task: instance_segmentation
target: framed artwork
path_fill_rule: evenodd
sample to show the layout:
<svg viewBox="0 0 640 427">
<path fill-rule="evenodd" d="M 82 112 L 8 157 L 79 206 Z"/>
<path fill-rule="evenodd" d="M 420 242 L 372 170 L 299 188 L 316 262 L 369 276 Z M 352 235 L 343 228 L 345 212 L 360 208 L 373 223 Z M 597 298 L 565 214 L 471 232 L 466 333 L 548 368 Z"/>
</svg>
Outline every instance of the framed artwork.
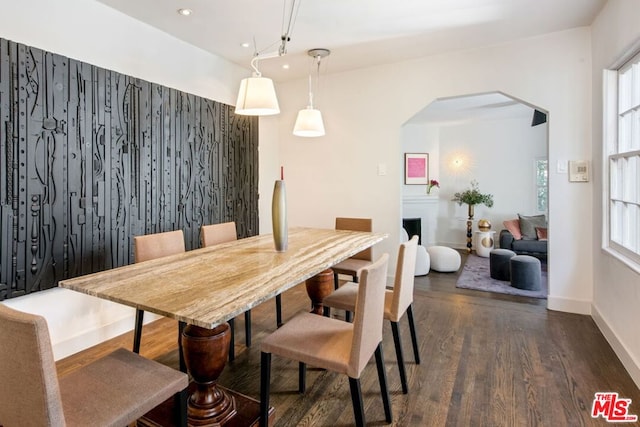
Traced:
<svg viewBox="0 0 640 427">
<path fill-rule="evenodd" d="M 428 153 L 405 153 L 405 185 L 426 185 L 429 181 L 429 157 Z"/>
</svg>

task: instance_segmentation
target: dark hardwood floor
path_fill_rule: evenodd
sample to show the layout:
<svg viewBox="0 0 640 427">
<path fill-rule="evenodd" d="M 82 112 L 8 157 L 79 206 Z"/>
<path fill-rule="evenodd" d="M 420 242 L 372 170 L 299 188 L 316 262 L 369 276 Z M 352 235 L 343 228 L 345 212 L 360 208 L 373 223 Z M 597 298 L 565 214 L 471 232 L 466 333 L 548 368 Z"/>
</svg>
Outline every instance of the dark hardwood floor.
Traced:
<svg viewBox="0 0 640 427">
<path fill-rule="evenodd" d="M 602 418 L 592 419 L 590 414 L 595 392 L 616 391 L 622 397 L 632 399 L 630 412 L 640 416 L 640 392 L 590 317 L 546 310 L 546 300 L 509 296 L 454 288 L 458 273 L 432 273 L 416 278 L 414 310 L 422 362 L 415 366 L 406 318 L 401 322 L 409 388 L 407 396 L 401 393 L 391 330 L 387 321 L 384 327 L 384 353 L 393 408 L 393 426 L 609 426 Z M 297 394 L 297 363 L 274 357 L 272 368 L 271 404 L 276 408 L 275 426 L 352 426 L 354 421 L 347 377 L 309 367 L 306 394 Z M 221 384 L 255 398 L 259 397 L 260 341 L 276 328 L 272 300 L 253 309 L 253 347 L 244 347 L 243 316 L 236 318 L 236 360 L 227 365 L 220 379 Z M 141 354 L 177 367 L 177 326 L 175 321 L 162 319 L 144 327 Z M 362 387 L 368 424 L 374 426 L 385 425 L 375 365 L 373 359 L 362 375 Z M 121 346 L 131 348 L 132 337 L 129 333 L 57 362 L 59 375 L 68 373 L 90 360 Z M 309 302 L 303 284 L 283 294 L 283 316 L 285 320 L 298 311 L 309 309 Z"/>
</svg>

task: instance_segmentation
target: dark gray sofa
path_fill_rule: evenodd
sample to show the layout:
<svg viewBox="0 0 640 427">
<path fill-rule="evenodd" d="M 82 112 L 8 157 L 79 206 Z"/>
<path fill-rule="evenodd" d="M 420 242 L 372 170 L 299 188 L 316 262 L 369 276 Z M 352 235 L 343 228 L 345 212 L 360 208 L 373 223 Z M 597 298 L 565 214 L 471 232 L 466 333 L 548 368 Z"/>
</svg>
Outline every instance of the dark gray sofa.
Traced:
<svg viewBox="0 0 640 427">
<path fill-rule="evenodd" d="M 547 256 L 547 251 L 548 241 L 544 240 L 527 240 L 523 239 L 519 240 L 515 240 L 512 234 L 508 230 L 504 229 L 500 231 L 500 237 L 499 242 L 500 248 L 512 250 L 518 254 L 522 254 L 534 256 L 545 260 Z"/>
</svg>

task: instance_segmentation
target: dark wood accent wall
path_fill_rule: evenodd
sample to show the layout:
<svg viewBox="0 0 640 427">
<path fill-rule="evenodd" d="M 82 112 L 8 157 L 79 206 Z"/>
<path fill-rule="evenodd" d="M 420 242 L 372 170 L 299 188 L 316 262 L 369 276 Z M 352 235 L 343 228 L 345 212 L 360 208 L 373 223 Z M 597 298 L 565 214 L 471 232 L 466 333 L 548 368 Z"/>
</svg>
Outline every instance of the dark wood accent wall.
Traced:
<svg viewBox="0 0 640 427">
<path fill-rule="evenodd" d="M 0 38 L 0 300 L 54 287 L 62 279 L 133 263 L 132 236 L 179 229 L 184 229 L 187 249 L 197 248 L 201 224 L 236 221 L 240 237 L 258 234 L 258 118 L 233 115 L 234 107 Z"/>
</svg>

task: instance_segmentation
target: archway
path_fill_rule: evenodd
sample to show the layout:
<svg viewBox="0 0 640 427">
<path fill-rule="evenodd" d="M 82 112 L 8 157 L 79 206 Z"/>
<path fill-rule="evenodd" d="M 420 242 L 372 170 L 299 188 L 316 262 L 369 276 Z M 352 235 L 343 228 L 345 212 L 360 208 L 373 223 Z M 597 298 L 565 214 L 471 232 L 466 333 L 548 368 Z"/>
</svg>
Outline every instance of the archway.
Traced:
<svg viewBox="0 0 640 427">
<path fill-rule="evenodd" d="M 421 218 L 421 234 L 423 246 L 440 245 L 462 249 L 466 249 L 466 206 L 459 206 L 451 200 L 454 193 L 469 187 L 472 180 L 478 182 L 481 192 L 493 194 L 494 207 L 476 206 L 475 219 L 488 219 L 496 232 L 496 247 L 498 247 L 498 236 L 505 220 L 517 219 L 519 215 L 548 215 L 547 195 L 548 191 L 548 133 L 545 110 L 500 92 L 494 92 L 436 99 L 406 122 L 402 129 L 402 149 L 404 153 L 428 154 L 428 180 L 436 179 L 440 186 L 427 195 L 425 185 L 402 184 L 402 218 Z"/>
</svg>

